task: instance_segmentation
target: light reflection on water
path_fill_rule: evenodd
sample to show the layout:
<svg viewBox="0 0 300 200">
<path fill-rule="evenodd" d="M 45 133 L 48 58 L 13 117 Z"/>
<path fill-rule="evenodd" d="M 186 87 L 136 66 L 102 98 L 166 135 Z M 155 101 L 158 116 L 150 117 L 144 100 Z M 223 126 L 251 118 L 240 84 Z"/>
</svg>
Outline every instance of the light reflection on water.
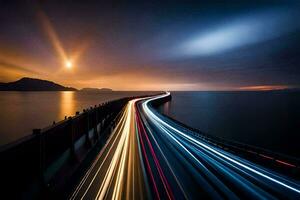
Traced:
<svg viewBox="0 0 300 200">
<path fill-rule="evenodd" d="M 33 128 L 43 128 L 49 126 L 55 121 L 57 122 L 63 120 L 65 116 L 74 116 L 76 111 L 82 112 L 83 109 L 114 99 L 118 99 L 124 97 L 151 94 L 155 92 L 119 92 L 97 93 L 75 92 L 70 91 L 62 92 L 12 92 L 0 91 L 0 145 L 2 145 L 11 142 L 31 133 Z"/>
<path fill-rule="evenodd" d="M 76 102 L 74 96 L 74 92 L 72 91 L 64 91 L 60 93 L 60 102 L 59 119 L 65 118 L 63 117 L 67 116 L 71 116 L 75 114 L 76 110 Z"/>
<path fill-rule="evenodd" d="M 171 101 L 164 103 L 162 107 L 163 111 L 164 114 L 169 115 L 170 115 Z"/>
</svg>

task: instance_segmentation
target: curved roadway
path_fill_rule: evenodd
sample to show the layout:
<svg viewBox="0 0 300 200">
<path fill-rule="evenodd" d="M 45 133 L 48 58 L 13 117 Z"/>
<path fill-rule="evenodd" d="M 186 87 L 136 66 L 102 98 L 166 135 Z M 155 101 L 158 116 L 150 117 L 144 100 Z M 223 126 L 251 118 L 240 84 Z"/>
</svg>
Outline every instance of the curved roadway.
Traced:
<svg viewBox="0 0 300 200">
<path fill-rule="evenodd" d="M 105 147 L 99 154 L 73 193 L 70 199 L 279 199 L 300 199 L 300 183 L 242 158 L 210 144 L 200 138 L 195 137 L 192 132 L 163 116 L 150 106 L 151 101 L 171 94 L 167 93 L 155 97 L 136 99 L 129 102 Z"/>
</svg>

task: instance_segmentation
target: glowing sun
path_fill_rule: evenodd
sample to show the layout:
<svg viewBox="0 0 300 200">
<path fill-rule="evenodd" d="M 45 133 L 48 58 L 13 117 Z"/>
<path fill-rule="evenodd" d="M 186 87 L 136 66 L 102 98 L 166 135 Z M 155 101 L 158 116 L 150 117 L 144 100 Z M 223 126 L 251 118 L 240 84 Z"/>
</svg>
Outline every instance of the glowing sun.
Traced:
<svg viewBox="0 0 300 200">
<path fill-rule="evenodd" d="M 66 68 L 71 69 L 73 65 L 73 63 L 72 62 L 68 60 L 68 62 L 67 60 L 65 64 Z"/>
</svg>

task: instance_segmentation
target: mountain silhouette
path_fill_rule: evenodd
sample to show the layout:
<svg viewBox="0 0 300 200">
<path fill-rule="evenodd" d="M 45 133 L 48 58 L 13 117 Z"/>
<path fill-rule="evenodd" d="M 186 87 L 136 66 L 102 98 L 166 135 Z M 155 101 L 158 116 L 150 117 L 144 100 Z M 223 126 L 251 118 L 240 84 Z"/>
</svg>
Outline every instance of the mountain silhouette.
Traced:
<svg viewBox="0 0 300 200">
<path fill-rule="evenodd" d="M 25 77 L 14 82 L 2 83 L 0 83 L 0 91 L 76 91 L 77 89 L 70 87 L 66 87 L 58 84 L 51 81 L 38 79 Z"/>
</svg>

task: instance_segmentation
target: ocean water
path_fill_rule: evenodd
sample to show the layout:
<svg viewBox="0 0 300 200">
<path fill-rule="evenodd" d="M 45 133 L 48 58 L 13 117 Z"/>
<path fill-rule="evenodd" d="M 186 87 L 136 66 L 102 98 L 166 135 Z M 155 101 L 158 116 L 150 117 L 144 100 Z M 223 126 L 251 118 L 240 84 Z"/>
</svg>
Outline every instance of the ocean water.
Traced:
<svg viewBox="0 0 300 200">
<path fill-rule="evenodd" d="M 167 103 L 160 107 L 160 111 L 190 126 L 212 135 L 218 136 L 223 138 L 261 147 L 271 150 L 300 158 L 300 92 L 276 91 L 278 92 L 172 92 L 172 101 Z"/>
<path fill-rule="evenodd" d="M 261 147 L 300 158 L 300 92 L 172 92 L 172 101 L 167 103 L 160 107 L 160 111 L 190 126 L 210 134 L 228 139 Z M 107 101 L 128 96 L 134 96 L 148 94 L 154 94 L 150 92 L 123 92 L 101 93 L 65 92 L 0 92 L 0 145 L 6 144 L 29 134 L 31 134 L 33 128 L 42 128 L 61 120 L 66 116 L 74 115 L 76 111 L 81 111 L 85 108 Z"/>
<path fill-rule="evenodd" d="M 55 121 L 63 120 L 65 116 L 72 116 L 78 111 L 82 112 L 83 109 L 111 100 L 131 96 L 135 96 L 148 94 L 152 94 L 155 92 L 116 92 L 98 93 L 76 92 L 69 91 L 63 92 L 6 92 L 0 91 L 0 145 L 3 145 L 18 139 L 31 133 L 33 128 L 43 128 L 50 125 Z"/>
</svg>

